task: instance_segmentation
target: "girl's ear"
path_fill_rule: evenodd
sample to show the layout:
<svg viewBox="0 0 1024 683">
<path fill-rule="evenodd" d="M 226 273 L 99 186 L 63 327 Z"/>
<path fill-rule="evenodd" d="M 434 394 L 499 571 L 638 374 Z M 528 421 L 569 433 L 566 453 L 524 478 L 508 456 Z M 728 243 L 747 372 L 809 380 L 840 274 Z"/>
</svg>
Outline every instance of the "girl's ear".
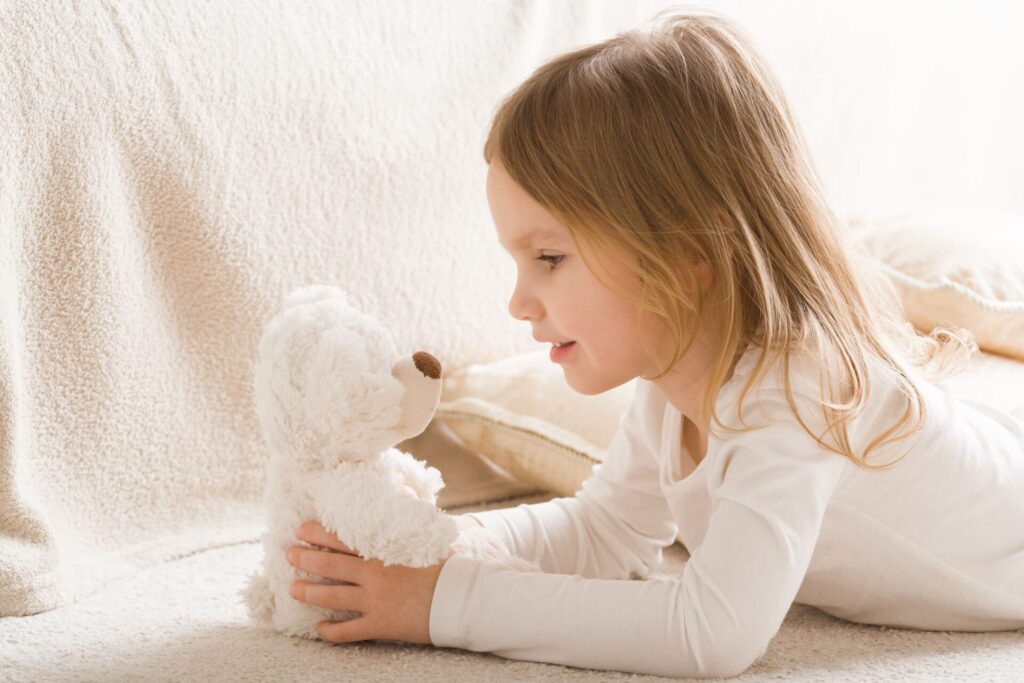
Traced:
<svg viewBox="0 0 1024 683">
<path fill-rule="evenodd" d="M 691 256 L 690 265 L 688 272 L 689 277 L 684 277 L 681 285 L 685 291 L 692 294 L 695 288 L 705 293 L 713 283 L 714 279 L 713 270 L 710 263 L 705 259 L 699 256 Z"/>
<path fill-rule="evenodd" d="M 701 290 L 706 291 L 711 287 L 714 281 L 714 276 L 713 269 L 708 261 L 702 258 L 698 257 L 694 263 L 695 278 Z"/>
</svg>

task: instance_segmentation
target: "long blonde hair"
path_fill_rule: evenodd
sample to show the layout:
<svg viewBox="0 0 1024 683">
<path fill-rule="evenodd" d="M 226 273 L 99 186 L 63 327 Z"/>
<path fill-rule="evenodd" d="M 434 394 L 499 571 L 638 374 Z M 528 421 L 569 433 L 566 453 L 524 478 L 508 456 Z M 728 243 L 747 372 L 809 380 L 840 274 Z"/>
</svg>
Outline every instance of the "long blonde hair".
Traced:
<svg viewBox="0 0 1024 683">
<path fill-rule="evenodd" d="M 499 103 L 483 150 L 486 163 L 496 159 L 523 189 L 565 225 L 577 247 L 584 243 L 601 253 L 633 255 L 625 261 L 644 286 L 638 306 L 665 321 L 675 337 L 675 353 L 659 379 L 687 352 L 696 337 L 694 324 L 708 305 L 717 307 L 720 344 L 701 404 L 704 413 L 725 428 L 715 411 L 715 399 L 737 357 L 752 343 L 763 348 L 756 367 L 740 394 L 739 403 L 775 359 L 782 358 L 787 402 L 803 428 L 823 446 L 867 468 L 867 454 L 884 443 L 917 434 L 926 419 L 925 405 L 911 368 L 934 378 L 963 367 L 976 346 L 968 330 L 941 327 L 924 336 L 906 322 L 895 290 L 866 256 L 844 242 L 839 223 L 828 206 L 781 88 L 745 33 L 728 19 L 706 10 L 658 12 L 653 30 L 634 30 L 564 53 L 542 65 Z M 906 399 L 906 410 L 894 426 L 876 437 L 858 459 L 850 446 L 847 424 L 864 409 L 869 393 L 868 359 L 877 356 Z M 789 382 L 790 356 L 796 348 L 815 350 L 820 368 L 839 369 L 840 378 L 820 401 L 827 429 L 815 435 L 798 413 Z M 714 274 L 713 286 L 703 294 L 689 266 L 696 257 L 709 263 Z M 825 432 L 832 434 L 834 445 L 823 442 Z M 584 254 L 587 267 L 600 278 Z"/>
</svg>

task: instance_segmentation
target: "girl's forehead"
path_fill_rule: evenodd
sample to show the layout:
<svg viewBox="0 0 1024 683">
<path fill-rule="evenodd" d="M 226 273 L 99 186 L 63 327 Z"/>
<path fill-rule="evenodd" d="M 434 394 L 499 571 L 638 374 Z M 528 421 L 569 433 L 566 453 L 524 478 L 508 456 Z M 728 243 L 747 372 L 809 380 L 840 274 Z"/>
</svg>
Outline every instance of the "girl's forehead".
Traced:
<svg viewBox="0 0 1024 683">
<path fill-rule="evenodd" d="M 499 235 L 499 244 L 511 252 L 539 246 L 560 246 L 571 242 L 569 231 L 551 214 L 510 177 L 504 169 L 495 161 L 488 166 L 488 199 Z"/>
</svg>

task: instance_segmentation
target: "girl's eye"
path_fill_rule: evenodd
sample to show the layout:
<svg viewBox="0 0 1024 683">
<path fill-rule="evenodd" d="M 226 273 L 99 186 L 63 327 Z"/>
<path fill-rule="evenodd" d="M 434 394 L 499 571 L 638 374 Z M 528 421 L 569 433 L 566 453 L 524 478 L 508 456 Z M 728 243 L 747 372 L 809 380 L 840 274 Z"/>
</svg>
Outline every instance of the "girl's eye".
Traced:
<svg viewBox="0 0 1024 683">
<path fill-rule="evenodd" d="M 556 268 L 561 261 L 561 260 L 565 258 L 563 255 L 543 255 L 538 257 L 537 261 L 538 260 L 548 263 L 552 270 Z"/>
</svg>

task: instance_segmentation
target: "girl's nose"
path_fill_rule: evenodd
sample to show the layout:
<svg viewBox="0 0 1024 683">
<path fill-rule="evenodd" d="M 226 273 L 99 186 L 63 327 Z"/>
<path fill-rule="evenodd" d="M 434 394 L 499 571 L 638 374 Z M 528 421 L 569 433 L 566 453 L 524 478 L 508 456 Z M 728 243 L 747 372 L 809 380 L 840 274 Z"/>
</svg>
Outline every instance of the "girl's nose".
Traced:
<svg viewBox="0 0 1024 683">
<path fill-rule="evenodd" d="M 517 320 L 537 320 L 539 316 L 539 306 L 536 299 L 522 292 L 518 285 L 509 301 L 508 308 L 510 315 Z"/>
</svg>

